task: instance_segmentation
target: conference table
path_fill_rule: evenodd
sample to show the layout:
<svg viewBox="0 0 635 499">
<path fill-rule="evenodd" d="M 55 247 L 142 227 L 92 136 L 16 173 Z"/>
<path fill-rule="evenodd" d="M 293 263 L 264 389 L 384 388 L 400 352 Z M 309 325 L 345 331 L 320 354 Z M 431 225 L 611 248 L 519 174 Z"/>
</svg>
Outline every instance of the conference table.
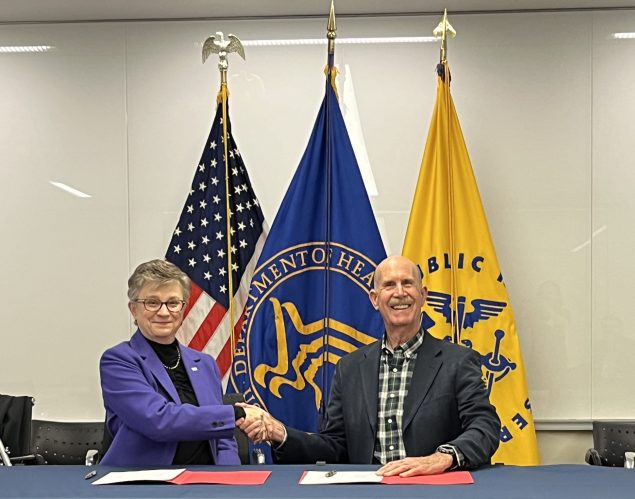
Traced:
<svg viewBox="0 0 635 499">
<path fill-rule="evenodd" d="M 321 485 L 299 485 L 298 481 L 305 470 L 332 470 L 344 471 L 375 470 L 378 466 L 342 465 L 313 466 L 297 465 L 269 465 L 234 467 L 189 467 L 188 470 L 272 470 L 271 474 L 264 485 L 255 486 L 201 485 L 179 485 L 150 483 L 94 486 L 90 483 L 110 471 L 122 471 L 122 468 L 96 466 L 97 476 L 90 480 L 83 479 L 91 468 L 80 466 L 42 466 L 28 466 L 0 467 L 0 498 L 219 498 L 223 499 L 296 498 L 339 498 L 364 499 L 387 498 L 444 499 L 586 499 L 635 499 L 635 470 L 583 465 L 557 465 L 532 467 L 496 466 L 483 468 L 472 472 L 474 483 L 467 485 L 394 485 L 370 484 Z"/>
</svg>

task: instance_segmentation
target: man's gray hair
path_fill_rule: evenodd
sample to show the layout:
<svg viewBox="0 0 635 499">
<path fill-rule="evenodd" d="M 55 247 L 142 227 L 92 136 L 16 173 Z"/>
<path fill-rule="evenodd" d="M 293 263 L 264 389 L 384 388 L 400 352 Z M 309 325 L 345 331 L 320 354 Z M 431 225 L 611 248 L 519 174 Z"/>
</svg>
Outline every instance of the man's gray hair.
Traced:
<svg viewBox="0 0 635 499">
<path fill-rule="evenodd" d="M 128 280 L 128 297 L 131 301 L 139 298 L 139 294 L 141 290 L 146 284 L 151 283 L 159 286 L 167 284 L 177 283 L 181 286 L 183 293 L 183 299 L 188 302 L 191 288 L 191 279 L 175 265 L 165 260 L 156 259 L 141 264 L 138 266 Z"/>
</svg>

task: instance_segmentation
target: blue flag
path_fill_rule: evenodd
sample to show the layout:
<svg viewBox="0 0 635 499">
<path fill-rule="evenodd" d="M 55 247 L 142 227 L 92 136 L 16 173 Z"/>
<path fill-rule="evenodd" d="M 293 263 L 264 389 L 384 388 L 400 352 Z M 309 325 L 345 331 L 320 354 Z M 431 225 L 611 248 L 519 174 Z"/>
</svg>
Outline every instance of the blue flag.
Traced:
<svg viewBox="0 0 635 499">
<path fill-rule="evenodd" d="M 306 150 L 276 216 L 252 278 L 241 335 L 236 349 L 232 370 L 233 390 L 245 393 L 246 401 L 259 405 L 286 424 L 305 431 L 316 431 L 320 429 L 335 366 L 344 355 L 374 341 L 383 334 L 383 323 L 368 299 L 376 266 L 386 255 L 333 87 L 327 79 L 326 93 Z"/>
</svg>

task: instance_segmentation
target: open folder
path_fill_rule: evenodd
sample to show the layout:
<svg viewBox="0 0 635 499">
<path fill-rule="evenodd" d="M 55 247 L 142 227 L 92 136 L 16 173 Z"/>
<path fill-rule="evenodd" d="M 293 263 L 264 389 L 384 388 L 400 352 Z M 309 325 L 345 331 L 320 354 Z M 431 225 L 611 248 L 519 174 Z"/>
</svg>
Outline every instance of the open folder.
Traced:
<svg viewBox="0 0 635 499">
<path fill-rule="evenodd" d="M 154 482 L 180 485 L 191 484 L 241 485 L 261 485 L 265 483 L 271 472 L 263 470 L 255 471 L 189 471 L 185 469 L 159 469 L 155 470 L 146 470 L 115 472 L 111 472 L 91 484 L 95 485 L 120 484 L 128 484 Z"/>
<path fill-rule="evenodd" d="M 473 479 L 470 473 L 466 471 L 461 471 L 447 472 L 435 475 L 423 475 L 408 477 L 393 476 L 385 477 L 376 475 L 374 471 L 306 471 L 302 476 L 299 482 L 300 485 L 354 484 L 365 483 L 375 483 L 387 485 L 449 485 L 470 484 L 474 483 Z"/>
</svg>

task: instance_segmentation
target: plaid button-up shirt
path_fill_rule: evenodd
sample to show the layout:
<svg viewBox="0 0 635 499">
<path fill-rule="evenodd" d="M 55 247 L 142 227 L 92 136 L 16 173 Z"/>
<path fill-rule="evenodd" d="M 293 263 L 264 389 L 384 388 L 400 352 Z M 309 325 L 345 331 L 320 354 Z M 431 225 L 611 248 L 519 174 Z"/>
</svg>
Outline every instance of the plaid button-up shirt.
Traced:
<svg viewBox="0 0 635 499">
<path fill-rule="evenodd" d="M 417 356 L 417 352 L 423 341 L 424 334 L 421 328 L 418 333 L 407 342 L 393 349 L 390 348 L 385 334 L 382 342 L 380 360 L 378 395 L 378 425 L 374 453 L 374 458 L 382 464 L 407 457 L 403 441 L 402 422 L 404 403 L 411 381 Z"/>
</svg>

